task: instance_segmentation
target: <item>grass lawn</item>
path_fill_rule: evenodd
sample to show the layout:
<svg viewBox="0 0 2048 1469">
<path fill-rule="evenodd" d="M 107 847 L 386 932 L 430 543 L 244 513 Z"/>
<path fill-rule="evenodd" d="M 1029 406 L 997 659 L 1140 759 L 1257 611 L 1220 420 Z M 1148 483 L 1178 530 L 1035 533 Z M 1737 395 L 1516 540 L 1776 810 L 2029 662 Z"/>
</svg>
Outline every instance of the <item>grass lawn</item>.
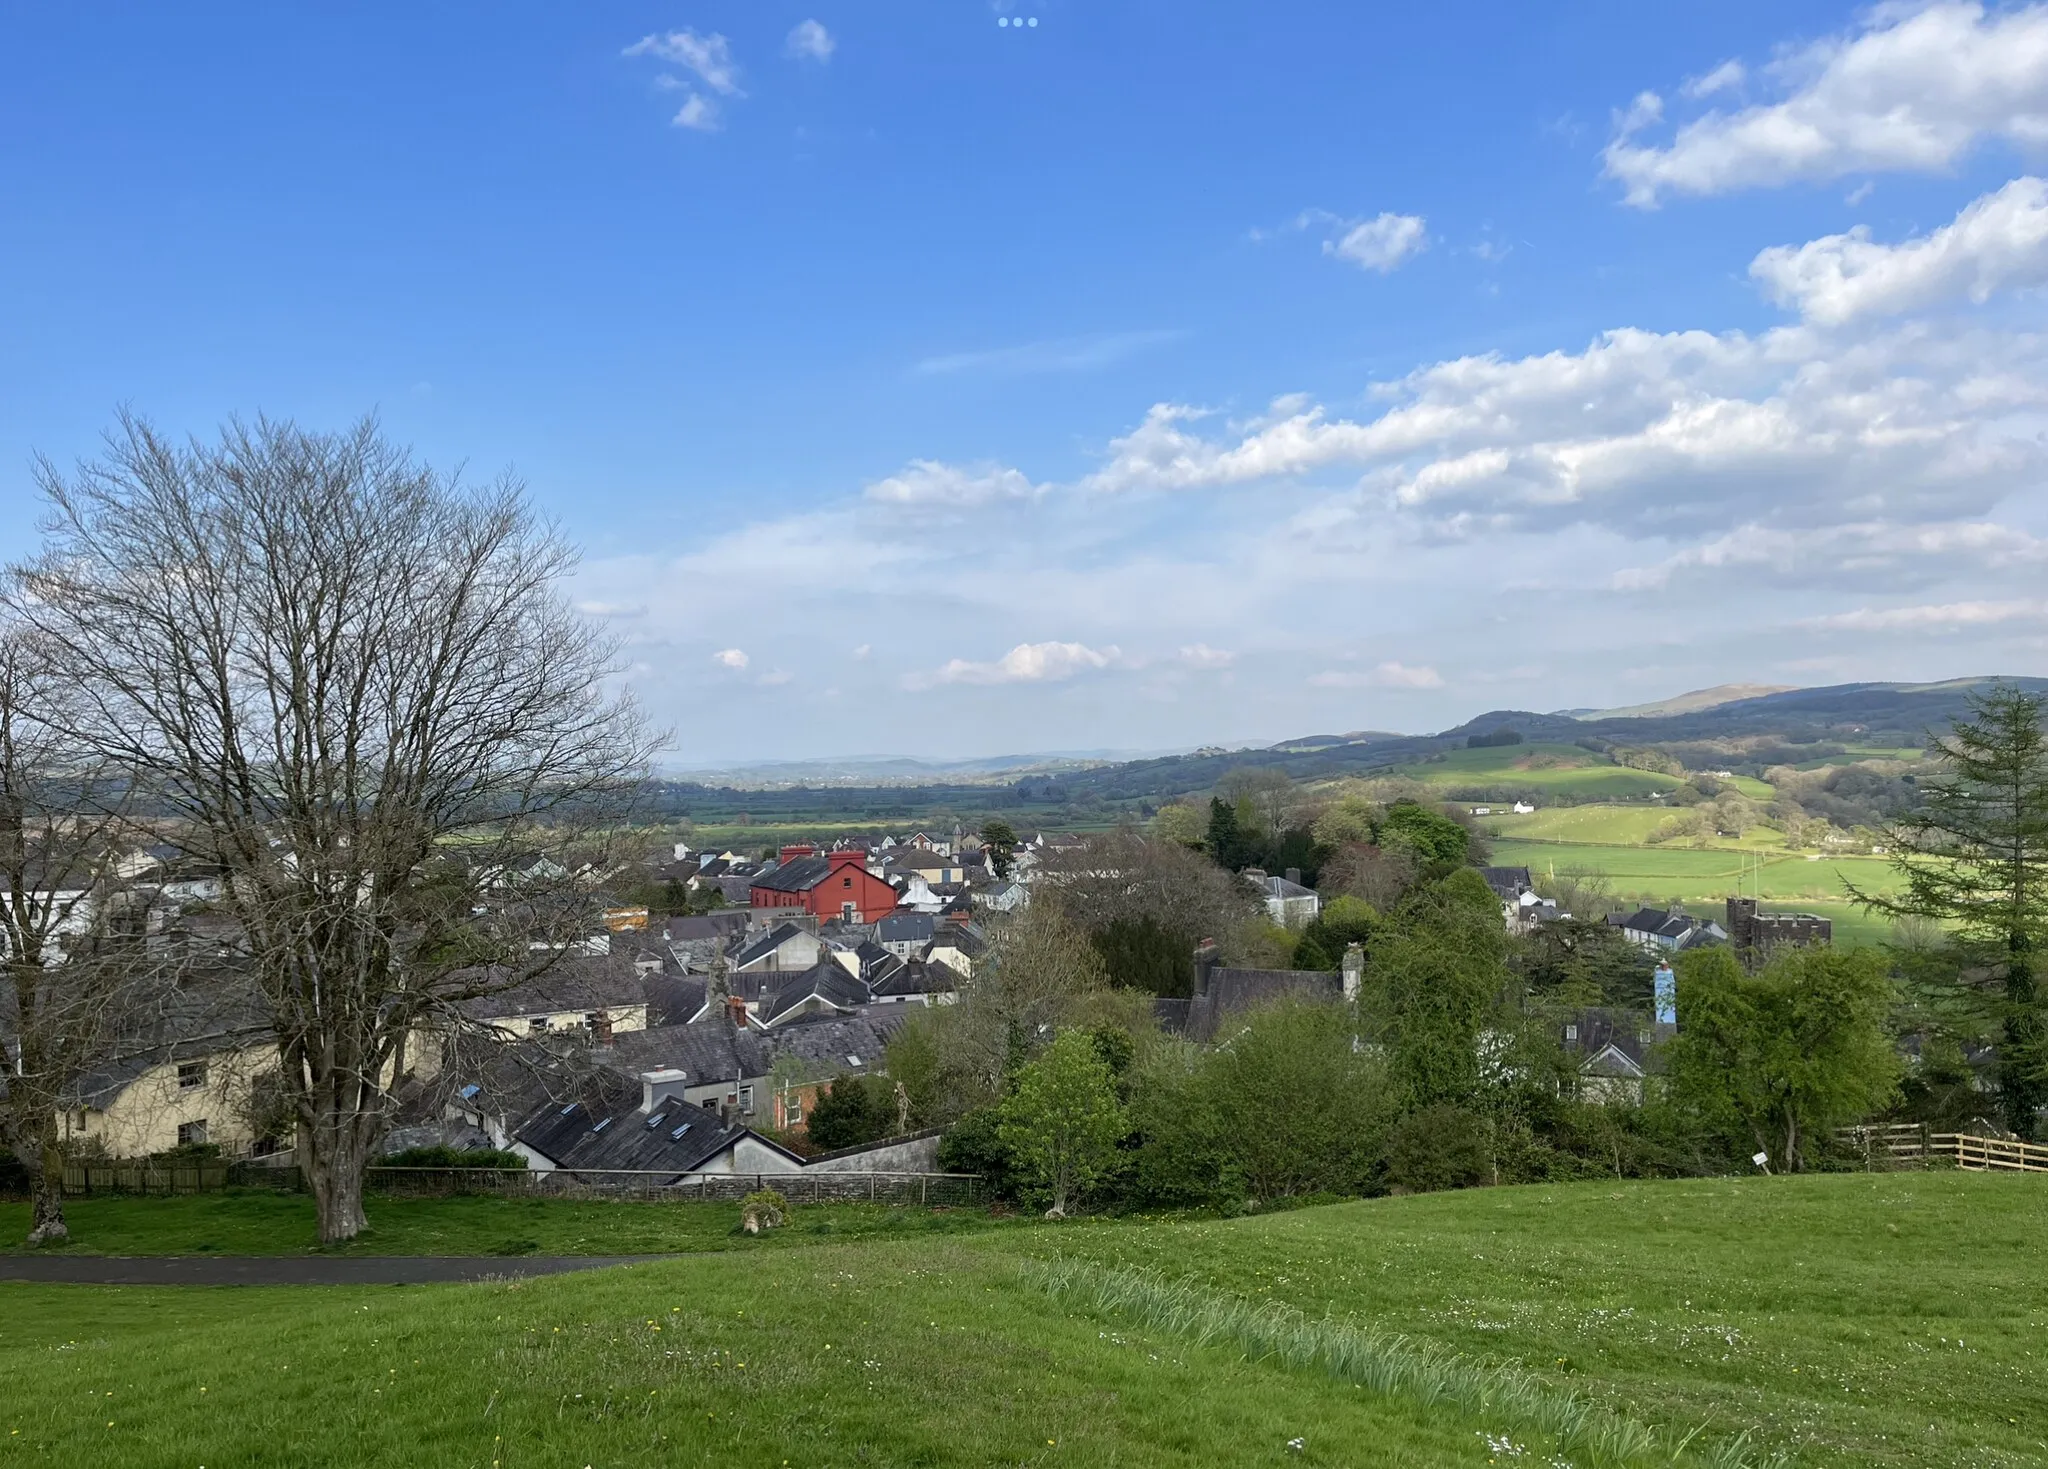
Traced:
<svg viewBox="0 0 2048 1469">
<path fill-rule="evenodd" d="M 1664 1464 L 1680 1436 L 1702 1429 L 1681 1462 L 1704 1463 L 1747 1431 L 1752 1463 L 1782 1451 L 1796 1464 L 2026 1465 L 2048 1456 L 2048 1272 L 2043 1270 L 2048 1178 L 1943 1173 L 1536 1186 L 1352 1203 L 1231 1221 L 1105 1221 L 719 1254 L 525 1283 L 401 1288 L 179 1289 L 0 1286 L 0 1463 L 71 1465 L 861 1465 L 1555 1464 L 1599 1461 L 1525 1422 L 1574 1394 L 1617 1422 L 1657 1429 L 1665 1448 L 1619 1461 Z M 1088 1281 L 1136 1266 L 1182 1303 L 1283 1303 L 1303 1341 L 1335 1339 L 1356 1322 L 1409 1364 L 1405 1385 L 1379 1391 L 1310 1354 L 1296 1359 L 1189 1329 L 1206 1316 L 1105 1305 L 1082 1288 L 1051 1293 L 1023 1265 L 1059 1256 Z M 1430 1385 L 1500 1381 L 1501 1368 L 1524 1376 L 1484 1400 Z"/>
<path fill-rule="evenodd" d="M 929 1210 L 858 1204 L 821 1204 L 798 1209 L 792 1227 L 757 1237 L 740 1233 L 738 1204 L 614 1202 L 473 1197 L 405 1199 L 370 1197 L 366 1207 L 372 1229 L 356 1240 L 321 1253 L 363 1255 L 612 1255 L 686 1253 L 875 1238 L 922 1238 L 998 1227 L 984 1210 Z M 317 1251 L 314 1210 L 310 1196 L 238 1189 L 224 1194 L 160 1198 L 106 1196 L 67 1200 L 68 1253 L 103 1255 L 290 1255 Z M 0 1253 L 19 1252 L 29 1227 L 28 1205 L 0 1203 Z"/>
<path fill-rule="evenodd" d="M 1313 1316 L 1355 1317 L 1474 1356 L 1514 1363 L 1653 1423 L 1708 1426 L 1719 1437 L 1754 1429 L 1759 1440 L 1814 1464 L 1980 1465 L 2048 1462 L 2048 1178 L 1939 1172 L 1515 1188 L 1368 1201 L 1244 1220 L 1060 1235 L 1019 1234 L 988 1242 L 992 1248 L 1076 1254 L 1104 1264 L 1131 1264 L 1235 1296 L 1286 1302 Z"/>
</svg>

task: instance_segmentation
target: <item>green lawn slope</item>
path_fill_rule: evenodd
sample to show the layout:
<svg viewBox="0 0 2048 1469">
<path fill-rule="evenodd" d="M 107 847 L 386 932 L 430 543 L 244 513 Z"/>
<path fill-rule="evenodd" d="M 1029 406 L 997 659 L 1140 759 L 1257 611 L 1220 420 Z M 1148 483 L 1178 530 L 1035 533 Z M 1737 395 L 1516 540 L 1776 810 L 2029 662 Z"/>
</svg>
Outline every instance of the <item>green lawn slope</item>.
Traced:
<svg viewBox="0 0 2048 1469">
<path fill-rule="evenodd" d="M 1935 1173 L 1539 1186 L 1360 1202 L 1232 1221 L 1110 1221 L 739 1251 L 532 1282 L 388 1289 L 117 1289 L 0 1284 L 0 1465 L 768 1465 L 1651 1464 L 1696 1463 L 2024 1465 L 2048 1458 L 2048 1178 Z M 690 1204 L 604 1207 L 686 1212 Z"/>
</svg>

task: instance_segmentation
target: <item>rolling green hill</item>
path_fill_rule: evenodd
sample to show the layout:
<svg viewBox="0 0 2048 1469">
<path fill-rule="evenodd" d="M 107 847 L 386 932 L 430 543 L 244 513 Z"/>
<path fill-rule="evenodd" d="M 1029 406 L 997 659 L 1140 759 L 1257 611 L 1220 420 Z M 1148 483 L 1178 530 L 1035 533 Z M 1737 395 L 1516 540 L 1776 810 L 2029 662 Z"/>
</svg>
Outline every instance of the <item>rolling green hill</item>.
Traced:
<svg viewBox="0 0 2048 1469">
<path fill-rule="evenodd" d="M 1420 780 L 1449 792 L 1468 791 L 1479 797 L 1497 792 L 1504 797 L 1523 791 L 1581 800 L 1625 799 L 1673 789 L 1675 777 L 1621 767 L 1604 755 L 1565 743 L 1526 743 L 1520 745 L 1446 751 L 1423 762 L 1394 766 L 1391 774 Z"/>
<path fill-rule="evenodd" d="M 97 1469 L 99 1465 L 608 1466 L 1083 1466 L 1604 1464 L 2024 1466 L 2048 1453 L 2048 1360 L 2039 1349 L 2048 1278 L 2038 1267 L 2048 1178 L 1934 1173 L 1540 1185 L 1358 1202 L 1236 1220 L 1087 1221 L 982 1234 L 727 1252 L 573 1276 L 464 1286 L 234 1290 L 0 1286 L 0 1462 Z M 607 1205 L 656 1215 L 717 1205 Z"/>
</svg>

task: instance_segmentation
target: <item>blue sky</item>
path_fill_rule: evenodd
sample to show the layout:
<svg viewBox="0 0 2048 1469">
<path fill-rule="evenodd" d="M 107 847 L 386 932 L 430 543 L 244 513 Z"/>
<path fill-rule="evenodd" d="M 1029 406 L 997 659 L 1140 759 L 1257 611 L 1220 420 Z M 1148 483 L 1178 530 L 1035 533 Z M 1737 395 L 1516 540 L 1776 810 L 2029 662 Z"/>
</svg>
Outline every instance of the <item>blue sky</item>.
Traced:
<svg viewBox="0 0 2048 1469">
<path fill-rule="evenodd" d="M 634 688 L 677 733 L 677 764 L 874 751 L 930 755 L 1230 743 L 1349 728 L 1437 728 L 1485 708 L 1624 704 L 1708 684 L 2045 672 L 2042 286 L 2048 264 L 2048 8 L 1767 4 L 1176 5 L 1135 0 L 824 4 L 729 3 L 395 7 L 0 5 L 0 542 L 16 555 L 33 541 L 32 455 L 89 455 L 118 404 L 184 432 L 259 411 L 337 427 L 368 411 L 435 462 L 517 472 L 587 553 L 573 596 L 617 628 Z"/>
</svg>

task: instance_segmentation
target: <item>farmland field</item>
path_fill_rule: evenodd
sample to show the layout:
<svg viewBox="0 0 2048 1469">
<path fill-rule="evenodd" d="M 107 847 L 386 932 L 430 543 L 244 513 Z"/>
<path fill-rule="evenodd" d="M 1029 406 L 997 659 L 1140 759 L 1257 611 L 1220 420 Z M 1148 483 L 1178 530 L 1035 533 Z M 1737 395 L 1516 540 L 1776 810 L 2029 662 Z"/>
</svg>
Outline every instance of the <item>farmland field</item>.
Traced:
<svg viewBox="0 0 2048 1469">
<path fill-rule="evenodd" d="M 1579 799 L 1627 799 L 1673 788 L 1675 778 L 1622 767 L 1593 752 L 1568 744 L 1532 743 L 1514 746 L 1448 751 L 1442 758 L 1399 768 L 1391 773 L 1447 788 L 1491 787 L 1506 790 L 1526 789 Z"/>
<path fill-rule="evenodd" d="M 1651 847 L 1504 838 L 1493 843 L 1494 864 L 1529 867 L 1535 875 L 1581 873 L 1604 875 L 1615 897 L 1659 905 L 1677 898 L 1697 913 L 1715 911 L 1729 895 L 1758 896 L 1765 911 L 1813 911 L 1834 920 L 1839 941 L 1880 942 L 1890 934 L 1890 923 L 1866 914 L 1849 900 L 1848 883 L 1875 894 L 1897 892 L 1900 880 L 1885 859 L 1872 857 L 1824 857 L 1816 861 L 1801 854 L 1782 854 L 1725 848 Z"/>
<path fill-rule="evenodd" d="M 0 1465 L 669 1465 L 1308 1465 L 1685 1464 L 1785 1461 L 1799 1465 L 2027 1465 L 2048 1454 L 2048 1276 L 2039 1268 L 2048 1179 L 1942 1173 L 1526 1186 L 1358 1202 L 1235 1220 L 1107 1221 L 699 1256 L 575 1276 L 461 1286 L 200 1290 L 0 1285 Z"/>
</svg>

